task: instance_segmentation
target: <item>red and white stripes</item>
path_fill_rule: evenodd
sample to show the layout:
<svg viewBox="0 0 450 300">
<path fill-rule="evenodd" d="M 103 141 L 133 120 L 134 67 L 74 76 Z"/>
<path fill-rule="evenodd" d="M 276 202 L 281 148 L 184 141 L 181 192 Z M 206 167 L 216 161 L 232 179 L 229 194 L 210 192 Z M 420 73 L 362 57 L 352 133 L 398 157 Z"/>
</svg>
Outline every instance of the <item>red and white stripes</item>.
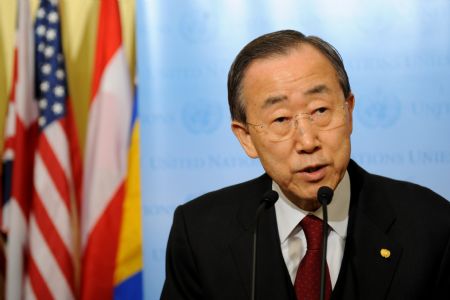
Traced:
<svg viewBox="0 0 450 300">
<path fill-rule="evenodd" d="M 75 229 L 76 207 L 74 179 L 70 162 L 70 148 L 68 142 L 68 134 L 63 126 L 65 119 L 50 124 L 39 137 L 34 164 L 34 178 L 33 183 L 34 189 L 32 206 L 29 225 L 29 249 L 30 263 L 28 269 L 28 274 L 31 285 L 37 299 L 75 299 L 76 295 L 75 269 L 76 257 Z M 48 296 L 46 288 L 50 294 Z"/>
</svg>

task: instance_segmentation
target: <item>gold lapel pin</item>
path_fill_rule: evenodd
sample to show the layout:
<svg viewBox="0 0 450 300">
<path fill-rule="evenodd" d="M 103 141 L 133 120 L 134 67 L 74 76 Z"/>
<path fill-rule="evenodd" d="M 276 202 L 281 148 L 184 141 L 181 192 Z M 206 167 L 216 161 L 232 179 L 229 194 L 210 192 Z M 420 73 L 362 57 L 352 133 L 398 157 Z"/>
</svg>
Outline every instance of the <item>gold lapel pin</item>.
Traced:
<svg viewBox="0 0 450 300">
<path fill-rule="evenodd" d="M 388 258 L 392 255 L 391 254 L 390 250 L 383 248 L 380 250 L 380 254 L 382 257 L 387 259 Z"/>
</svg>

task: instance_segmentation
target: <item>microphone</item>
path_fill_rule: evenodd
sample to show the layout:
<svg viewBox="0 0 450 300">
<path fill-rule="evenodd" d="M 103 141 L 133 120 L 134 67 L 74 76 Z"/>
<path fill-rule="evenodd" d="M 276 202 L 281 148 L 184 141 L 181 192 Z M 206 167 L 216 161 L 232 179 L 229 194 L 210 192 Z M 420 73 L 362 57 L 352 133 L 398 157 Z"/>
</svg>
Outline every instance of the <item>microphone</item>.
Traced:
<svg viewBox="0 0 450 300">
<path fill-rule="evenodd" d="M 271 208 L 275 203 L 278 200 L 279 196 L 277 192 L 272 190 L 269 190 L 264 194 L 258 207 L 256 211 L 255 218 L 253 236 L 253 248 L 252 275 L 251 300 L 255 300 L 256 282 L 256 270 L 257 248 L 258 224 L 260 215 L 263 210 Z"/>
<path fill-rule="evenodd" d="M 322 204 L 323 214 L 323 228 L 322 243 L 323 247 L 322 248 L 321 269 L 320 292 L 320 300 L 324 300 L 325 292 L 325 280 L 326 264 L 327 242 L 328 224 L 327 205 L 331 202 L 333 195 L 333 190 L 327 186 L 323 186 L 319 188 L 317 194 L 317 198 L 320 204 Z"/>
</svg>

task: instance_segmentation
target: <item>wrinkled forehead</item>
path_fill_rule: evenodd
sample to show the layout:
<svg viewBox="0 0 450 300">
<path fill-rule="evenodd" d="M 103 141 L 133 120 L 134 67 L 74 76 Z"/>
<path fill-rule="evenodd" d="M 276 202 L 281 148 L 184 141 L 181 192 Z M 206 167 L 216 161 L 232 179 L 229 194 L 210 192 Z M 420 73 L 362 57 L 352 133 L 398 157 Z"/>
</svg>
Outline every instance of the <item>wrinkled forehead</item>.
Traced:
<svg viewBox="0 0 450 300">
<path fill-rule="evenodd" d="M 253 102 L 257 102 L 265 107 L 284 100 L 288 100 L 292 93 L 300 93 L 306 97 L 310 96 L 321 95 L 336 93 L 341 93 L 341 89 L 336 71 L 330 61 L 319 51 L 312 46 L 308 45 L 302 45 L 283 55 L 280 54 L 253 61 L 246 71 L 242 84 L 241 94 L 246 103 Z"/>
<path fill-rule="evenodd" d="M 332 71 L 336 76 L 338 78 L 336 69 L 330 59 L 325 55 L 315 46 L 308 43 L 301 43 L 289 48 L 282 52 L 275 52 L 259 58 L 254 59 L 248 64 L 243 73 L 241 87 L 245 89 L 245 84 L 249 77 L 254 77 L 263 69 L 271 68 L 273 72 L 282 73 L 283 70 L 294 65 L 298 73 L 305 71 L 309 71 L 315 67 L 318 68 L 326 68 L 327 71 Z"/>
</svg>

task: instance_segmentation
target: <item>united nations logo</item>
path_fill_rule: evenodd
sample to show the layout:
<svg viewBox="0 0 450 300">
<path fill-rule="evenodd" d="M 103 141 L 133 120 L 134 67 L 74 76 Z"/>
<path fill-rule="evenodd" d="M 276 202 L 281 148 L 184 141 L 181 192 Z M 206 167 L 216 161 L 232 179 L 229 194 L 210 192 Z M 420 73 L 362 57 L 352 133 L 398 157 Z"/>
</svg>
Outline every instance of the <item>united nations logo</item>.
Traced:
<svg viewBox="0 0 450 300">
<path fill-rule="evenodd" d="M 181 35 L 190 42 L 198 43 L 201 42 L 206 42 L 212 39 L 216 33 L 217 25 L 213 16 L 210 12 L 202 10 L 192 11 L 188 12 L 181 18 L 179 23 Z"/>
<path fill-rule="evenodd" d="M 401 105 L 399 101 L 396 96 L 392 95 L 377 94 L 373 96 L 367 97 L 361 97 L 361 100 L 356 102 L 355 113 L 358 120 L 365 126 L 369 128 L 387 128 L 392 126 L 396 123 L 400 116 L 401 112 Z"/>
<path fill-rule="evenodd" d="M 220 107 L 218 104 L 208 101 L 201 100 L 199 101 L 186 103 L 181 111 L 182 115 L 182 121 L 184 126 L 187 130 L 193 134 L 210 134 L 219 128 L 221 121 L 221 116 L 222 116 Z"/>
</svg>

